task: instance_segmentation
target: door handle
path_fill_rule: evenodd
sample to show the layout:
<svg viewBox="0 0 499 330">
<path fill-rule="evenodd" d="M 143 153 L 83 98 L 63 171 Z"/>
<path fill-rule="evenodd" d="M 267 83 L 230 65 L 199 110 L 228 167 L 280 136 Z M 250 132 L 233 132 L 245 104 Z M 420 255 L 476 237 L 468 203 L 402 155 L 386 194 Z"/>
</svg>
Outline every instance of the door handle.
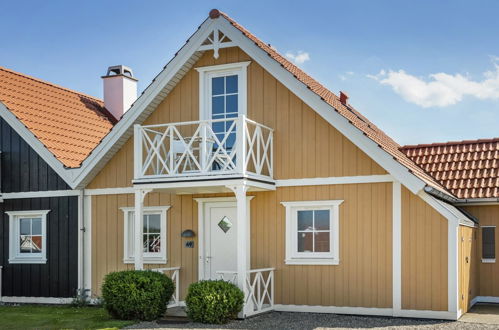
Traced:
<svg viewBox="0 0 499 330">
<path fill-rule="evenodd" d="M 209 263 L 211 258 L 213 257 L 209 256 L 206 256 L 205 259 L 206 259 L 206 263 Z"/>
</svg>

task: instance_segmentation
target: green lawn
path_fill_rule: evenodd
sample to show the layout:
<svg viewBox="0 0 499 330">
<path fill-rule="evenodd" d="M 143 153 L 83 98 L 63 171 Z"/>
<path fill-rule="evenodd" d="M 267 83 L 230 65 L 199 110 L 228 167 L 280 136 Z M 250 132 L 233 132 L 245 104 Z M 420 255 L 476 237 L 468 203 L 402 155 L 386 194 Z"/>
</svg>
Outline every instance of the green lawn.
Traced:
<svg viewBox="0 0 499 330">
<path fill-rule="evenodd" d="M 84 307 L 78 308 L 66 306 L 58 306 L 22 305 L 20 306 L 0 306 L 0 329 L 90 329 L 119 328 L 136 323 L 133 321 L 113 320 L 102 307 Z"/>
</svg>

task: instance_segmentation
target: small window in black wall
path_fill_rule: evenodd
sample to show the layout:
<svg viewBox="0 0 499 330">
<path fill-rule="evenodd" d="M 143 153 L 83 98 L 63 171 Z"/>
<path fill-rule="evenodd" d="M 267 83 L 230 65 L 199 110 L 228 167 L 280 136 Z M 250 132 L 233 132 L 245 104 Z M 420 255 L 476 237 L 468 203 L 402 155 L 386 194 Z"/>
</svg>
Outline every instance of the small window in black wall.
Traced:
<svg viewBox="0 0 499 330">
<path fill-rule="evenodd" d="M 482 227 L 482 259 L 495 259 L 495 227 Z"/>
</svg>

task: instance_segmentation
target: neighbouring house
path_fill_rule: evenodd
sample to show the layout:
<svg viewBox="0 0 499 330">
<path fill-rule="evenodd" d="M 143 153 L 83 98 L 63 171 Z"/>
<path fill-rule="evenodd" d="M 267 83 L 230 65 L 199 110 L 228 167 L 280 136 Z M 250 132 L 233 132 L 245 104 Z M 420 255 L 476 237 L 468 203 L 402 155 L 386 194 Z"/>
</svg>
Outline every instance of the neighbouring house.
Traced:
<svg viewBox="0 0 499 330">
<path fill-rule="evenodd" d="M 75 296 L 77 288 L 82 286 L 80 245 L 82 221 L 80 192 L 71 189 L 67 169 L 78 167 L 110 130 L 115 120 L 104 108 L 100 100 L 0 67 L 0 132 L 1 170 L 0 237 L 1 294 L 2 301 L 41 302 L 63 302 Z"/>
<path fill-rule="evenodd" d="M 122 66 L 110 67 L 104 79 L 104 102 L 7 71 L 18 80 L 31 79 L 29 92 L 12 81 L 0 78 L 0 113 L 3 119 L 1 135 L 3 222 L 0 228 L 3 301 L 37 301 L 26 297 L 64 297 L 77 287 L 98 298 L 105 274 L 124 269 L 153 269 L 170 274 L 178 285 L 172 304 L 182 304 L 189 284 L 204 279 L 224 279 L 236 283 L 246 294 L 243 317 L 271 310 L 321 312 L 431 318 L 456 319 L 477 301 L 499 302 L 499 270 L 495 262 L 497 232 L 494 227 L 499 223 L 499 139 L 401 147 L 349 104 L 345 92 L 338 97 L 225 14 L 213 9 L 209 16 L 136 100 L 136 81 L 130 69 Z M 18 265 L 9 263 L 9 246 L 21 251 L 39 251 L 40 237 L 32 233 L 39 218 L 50 227 L 52 218 L 65 212 L 67 221 L 51 228 L 40 242 L 48 247 L 45 265 Z M 45 281 L 49 287 L 61 285 L 60 275 L 50 276 L 51 267 L 75 269 L 75 277 L 62 292 L 33 290 Z M 45 188 L 30 183 L 40 179 L 42 171 L 31 167 L 34 162 L 54 175 L 61 185 Z M 49 198 L 74 198 L 76 205 L 55 212 Z M 24 236 L 16 232 L 23 230 L 15 219 L 30 220 L 30 232 Z M 18 153 L 20 143 L 30 150 L 29 158 Z M 30 239 L 22 245 L 12 244 L 22 236 Z M 20 180 L 15 191 L 6 180 Z M 69 244 L 72 248 L 63 252 L 57 244 Z M 8 216 L 11 209 L 29 213 Z M 21 101 L 8 101 L 17 94 Z"/>
</svg>

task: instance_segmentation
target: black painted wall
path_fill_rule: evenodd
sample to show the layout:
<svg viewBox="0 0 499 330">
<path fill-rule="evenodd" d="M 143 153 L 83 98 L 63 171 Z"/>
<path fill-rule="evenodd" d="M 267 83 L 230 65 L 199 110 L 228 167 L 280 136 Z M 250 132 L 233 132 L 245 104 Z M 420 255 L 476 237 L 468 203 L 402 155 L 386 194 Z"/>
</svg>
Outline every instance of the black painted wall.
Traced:
<svg viewBox="0 0 499 330">
<path fill-rule="evenodd" d="M 9 296 L 44 297 L 71 297 L 75 295 L 77 287 L 78 261 L 78 196 L 60 197 L 5 200 L 0 204 L 0 264 L 3 268 L 2 273 L 2 295 Z M 51 190 L 66 190 L 71 189 L 57 174 L 4 120 L 0 118 L 1 182 L 0 186 L 2 193 Z M 51 210 L 47 215 L 47 264 L 9 264 L 9 218 L 5 211 L 20 211 L 23 210 Z"/>
</svg>

